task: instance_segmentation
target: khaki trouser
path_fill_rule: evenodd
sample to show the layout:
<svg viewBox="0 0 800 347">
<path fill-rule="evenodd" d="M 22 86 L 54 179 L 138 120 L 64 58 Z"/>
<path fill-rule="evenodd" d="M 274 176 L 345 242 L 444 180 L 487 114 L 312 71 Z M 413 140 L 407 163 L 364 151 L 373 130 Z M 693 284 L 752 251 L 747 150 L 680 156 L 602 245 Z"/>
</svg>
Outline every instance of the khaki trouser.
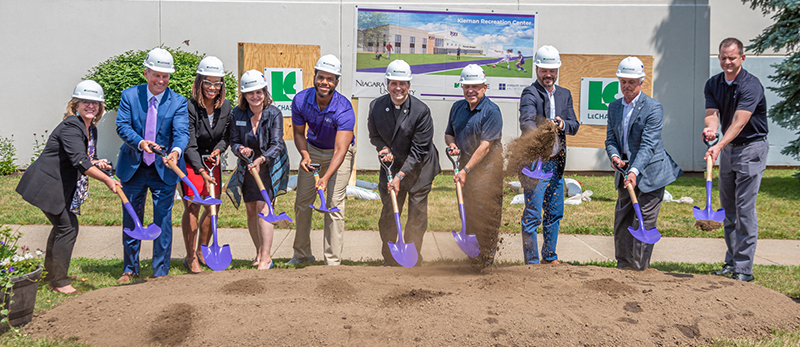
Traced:
<svg viewBox="0 0 800 347">
<path fill-rule="evenodd" d="M 341 261 L 343 242 L 346 189 L 349 181 L 354 163 L 355 146 L 350 145 L 343 162 L 335 174 L 330 179 L 325 191 L 327 208 L 338 207 L 341 211 L 333 213 L 325 213 L 323 246 L 324 252 L 324 260 L 326 265 L 339 265 Z M 301 260 L 306 260 L 312 256 L 310 235 L 313 209 L 309 205 L 319 206 L 320 202 L 315 200 L 317 196 L 313 174 L 299 168 L 296 193 L 295 214 L 296 233 L 293 246 L 294 250 L 294 257 Z M 326 173 L 334 153 L 333 149 L 320 149 L 309 144 L 308 150 L 312 163 L 321 164 L 320 177 Z"/>
</svg>

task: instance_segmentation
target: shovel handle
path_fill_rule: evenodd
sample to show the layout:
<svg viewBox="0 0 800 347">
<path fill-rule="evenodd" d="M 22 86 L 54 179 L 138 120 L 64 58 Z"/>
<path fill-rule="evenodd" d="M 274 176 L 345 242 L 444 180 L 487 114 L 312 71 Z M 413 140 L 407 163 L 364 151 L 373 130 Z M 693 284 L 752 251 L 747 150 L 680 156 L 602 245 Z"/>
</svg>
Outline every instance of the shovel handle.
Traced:
<svg viewBox="0 0 800 347">
<path fill-rule="evenodd" d="M 181 179 L 182 179 L 186 176 L 175 163 L 170 160 L 167 160 L 166 166 L 173 170 L 179 177 Z M 152 145 L 150 145 L 151 150 L 156 154 L 162 157 L 167 158 L 167 154 L 163 151 L 157 148 Z"/>
<path fill-rule="evenodd" d="M 457 174 L 459 170 L 458 163 L 460 159 L 460 154 L 455 156 L 451 155 L 450 153 L 451 149 L 449 147 L 447 148 L 446 149 L 446 155 L 453 165 L 454 169 L 454 174 Z"/>
<path fill-rule="evenodd" d="M 121 187 L 119 187 L 115 190 L 117 190 L 117 194 L 120 198 L 122 201 L 123 205 L 127 203 L 129 203 L 129 201 L 128 199 L 122 190 Z"/>
<path fill-rule="evenodd" d="M 459 205 L 463 205 L 464 203 L 463 199 L 462 186 L 460 182 L 457 182 L 456 185 L 457 197 Z"/>
<path fill-rule="evenodd" d="M 710 154 L 706 160 L 706 180 L 708 181 L 712 181 L 713 160 Z"/>
<path fill-rule="evenodd" d="M 626 187 L 629 193 L 631 199 L 634 204 L 638 204 L 638 200 L 635 193 L 634 189 L 631 185 L 627 184 L 626 183 Z"/>
<path fill-rule="evenodd" d="M 255 168 L 248 169 L 254 178 L 259 189 L 260 190 L 265 190 L 265 188 L 263 182 L 260 177 L 260 176 L 255 170 Z M 253 163 L 252 159 L 239 153 L 239 157 L 246 161 L 248 164 L 248 166 L 252 165 Z"/>
</svg>

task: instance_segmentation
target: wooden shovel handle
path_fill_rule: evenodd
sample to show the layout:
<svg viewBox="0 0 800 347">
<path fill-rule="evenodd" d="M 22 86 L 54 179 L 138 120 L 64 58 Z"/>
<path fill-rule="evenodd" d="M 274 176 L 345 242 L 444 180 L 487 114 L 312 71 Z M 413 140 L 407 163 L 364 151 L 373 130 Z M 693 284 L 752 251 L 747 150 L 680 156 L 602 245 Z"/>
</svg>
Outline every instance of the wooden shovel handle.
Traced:
<svg viewBox="0 0 800 347">
<path fill-rule="evenodd" d="M 456 185 L 457 194 L 458 202 L 459 205 L 463 205 L 464 203 L 463 199 L 462 186 L 460 182 L 457 182 Z"/>
<path fill-rule="evenodd" d="M 706 160 L 707 165 L 706 172 L 706 180 L 708 181 L 712 181 L 712 174 L 713 164 L 713 160 L 711 155 L 709 155 Z"/>
<path fill-rule="evenodd" d="M 129 201 L 128 199 L 122 190 L 122 188 L 121 186 L 117 186 L 116 188 L 118 196 L 119 196 L 122 201 L 123 204 L 129 203 Z"/>
<path fill-rule="evenodd" d="M 627 184 L 625 185 L 629 193 L 631 199 L 634 204 L 638 204 L 638 200 L 635 193 L 634 188 L 629 184 Z"/>
</svg>

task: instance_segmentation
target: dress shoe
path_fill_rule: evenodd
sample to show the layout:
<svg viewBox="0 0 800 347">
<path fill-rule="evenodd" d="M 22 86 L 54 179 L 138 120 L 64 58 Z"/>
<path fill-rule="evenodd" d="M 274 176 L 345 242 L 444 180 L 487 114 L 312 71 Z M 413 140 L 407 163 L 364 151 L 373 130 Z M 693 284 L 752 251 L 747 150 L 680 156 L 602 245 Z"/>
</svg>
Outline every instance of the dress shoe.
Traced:
<svg viewBox="0 0 800 347">
<path fill-rule="evenodd" d="M 118 283 L 127 283 L 131 281 L 135 278 L 138 277 L 138 274 L 135 274 L 131 272 L 124 272 L 120 278 L 118 279 Z"/>
<path fill-rule="evenodd" d="M 727 265 L 724 265 L 722 269 L 713 271 L 710 273 L 713 275 L 726 275 L 733 274 L 734 272 L 734 267 L 726 264 Z"/>
<path fill-rule="evenodd" d="M 303 260 L 295 257 L 291 258 L 286 264 L 289 265 L 293 265 L 305 263 L 310 263 L 315 261 L 315 257 L 312 255 L 307 259 Z"/>
<path fill-rule="evenodd" d="M 49 286 L 49 290 L 57 293 L 64 294 L 81 294 L 85 292 L 77 290 L 76 291 L 73 287 L 71 291 L 63 288 L 66 288 L 66 286 L 57 288 L 52 286 Z"/>
<path fill-rule="evenodd" d="M 753 280 L 754 280 L 754 276 L 752 274 L 734 273 L 733 274 L 730 278 L 736 280 L 744 281 L 745 282 L 749 282 Z"/>
<path fill-rule="evenodd" d="M 556 259 L 551 261 L 544 260 L 540 263 L 545 264 L 550 264 L 554 265 L 561 264 L 560 260 Z"/>
</svg>

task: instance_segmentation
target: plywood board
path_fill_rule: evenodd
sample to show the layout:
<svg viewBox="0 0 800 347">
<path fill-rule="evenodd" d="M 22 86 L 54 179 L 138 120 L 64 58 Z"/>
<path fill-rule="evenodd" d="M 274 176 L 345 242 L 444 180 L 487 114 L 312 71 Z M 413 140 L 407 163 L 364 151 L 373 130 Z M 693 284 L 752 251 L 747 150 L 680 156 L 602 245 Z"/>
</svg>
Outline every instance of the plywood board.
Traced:
<svg viewBox="0 0 800 347">
<path fill-rule="evenodd" d="M 602 55 L 580 54 L 561 54 L 562 65 L 559 70 L 559 85 L 570 90 L 573 98 L 573 105 L 576 115 L 580 121 L 580 86 L 582 77 L 614 78 L 619 64 L 627 55 Z M 567 147 L 605 148 L 606 127 L 599 125 L 581 125 L 578 132 L 575 136 L 567 136 Z M 636 55 L 644 64 L 646 77 L 641 90 L 652 96 L 653 87 L 652 82 L 654 57 L 650 55 Z"/>
<path fill-rule="evenodd" d="M 238 47 L 239 51 L 238 78 L 246 71 L 253 69 L 262 71 L 266 68 L 299 68 L 303 69 L 303 89 L 308 88 L 313 86 L 313 78 L 314 66 L 320 55 L 320 45 L 314 45 L 277 44 L 257 43 L 240 43 Z M 293 140 L 293 131 L 290 117 L 284 117 L 284 140 L 289 141 Z"/>
</svg>

